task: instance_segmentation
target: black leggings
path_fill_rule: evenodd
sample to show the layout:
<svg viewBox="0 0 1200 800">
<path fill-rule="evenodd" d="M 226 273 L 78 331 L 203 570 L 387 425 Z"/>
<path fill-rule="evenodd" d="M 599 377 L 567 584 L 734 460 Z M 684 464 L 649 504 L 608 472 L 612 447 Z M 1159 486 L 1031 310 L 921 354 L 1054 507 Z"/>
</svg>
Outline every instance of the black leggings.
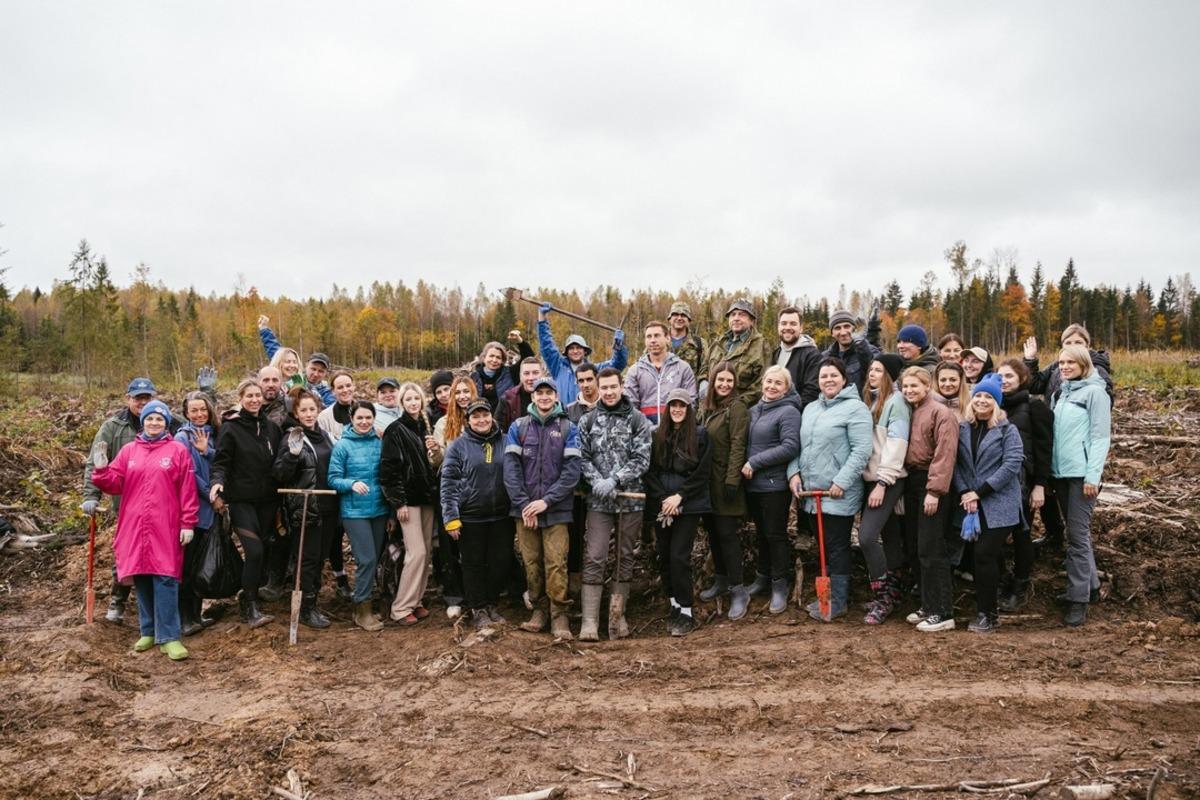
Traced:
<svg viewBox="0 0 1200 800">
<path fill-rule="evenodd" d="M 979 518 L 982 527 L 978 538 L 975 542 L 975 567 L 974 578 L 977 608 L 978 612 L 993 615 L 997 614 L 998 593 L 1001 563 L 1004 545 L 1009 535 L 1023 526 L 1012 526 L 993 529 L 988 527 L 982 513 Z"/>
<path fill-rule="evenodd" d="M 334 502 L 328 503 L 322 502 L 320 508 L 321 525 L 315 526 L 306 526 L 304 533 L 303 550 L 299 555 L 300 586 L 305 594 L 314 594 L 320 592 L 321 574 L 326 555 L 330 550 L 330 542 L 334 540 L 336 531 L 341 527 L 338 516 L 338 504 Z M 300 533 L 298 529 L 291 532 L 292 540 L 298 540 Z M 340 552 L 340 535 L 338 542 Z"/>
<path fill-rule="evenodd" d="M 691 557 L 696 533 L 700 519 L 700 514 L 682 514 L 675 517 L 671 525 L 666 527 L 655 524 L 658 560 L 663 589 L 666 595 L 674 598 L 679 605 L 688 608 L 693 606 L 693 585 L 691 565 Z"/>
<path fill-rule="evenodd" d="M 743 552 L 739 535 L 743 520 L 741 516 L 734 516 L 710 514 L 704 516 L 704 523 L 708 534 L 710 551 L 713 559 L 715 574 L 725 576 L 731 586 L 739 586 L 744 583 Z"/>
<path fill-rule="evenodd" d="M 788 517 L 793 495 L 789 490 L 765 492 L 747 492 L 747 500 L 752 518 L 755 524 L 758 549 L 757 561 L 759 573 L 769 574 L 773 580 L 786 579 L 795 572 L 791 554 L 791 544 L 787 529 Z"/>
<path fill-rule="evenodd" d="M 513 557 L 514 523 L 512 517 L 486 522 L 463 522 L 458 542 L 461 554 L 465 604 L 468 609 L 480 609 L 498 604 L 499 595 L 510 575 L 510 565 Z"/>
<path fill-rule="evenodd" d="M 573 498 L 572 522 L 568 526 L 569 545 L 567 565 L 568 573 L 582 573 L 584 546 L 584 535 L 586 528 L 587 507 L 586 496 L 577 494 Z"/>
<path fill-rule="evenodd" d="M 277 502 L 274 498 L 255 502 L 230 502 L 228 506 L 232 526 L 242 546 L 244 559 L 242 582 L 244 596 L 250 600 L 257 600 L 258 589 L 261 581 L 264 557 L 264 539 L 274 536 L 274 525 L 277 506 Z"/>
</svg>

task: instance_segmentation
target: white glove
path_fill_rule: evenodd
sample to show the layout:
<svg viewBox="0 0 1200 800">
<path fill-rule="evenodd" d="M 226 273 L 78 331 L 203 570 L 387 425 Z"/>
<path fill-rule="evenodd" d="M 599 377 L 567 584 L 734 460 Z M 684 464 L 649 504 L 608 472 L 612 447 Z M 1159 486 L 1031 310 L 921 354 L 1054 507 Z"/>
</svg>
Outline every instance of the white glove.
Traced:
<svg viewBox="0 0 1200 800">
<path fill-rule="evenodd" d="M 184 546 L 188 545 L 192 540 L 195 532 L 191 529 L 181 529 L 179 538 L 180 540 L 180 544 Z"/>
<path fill-rule="evenodd" d="M 91 499 L 83 501 L 80 507 L 84 514 L 88 516 L 91 516 L 95 514 L 99 506 L 99 501 Z"/>
<path fill-rule="evenodd" d="M 293 427 L 289 432 L 287 443 L 291 455 L 295 456 L 299 456 L 303 450 L 304 442 L 304 433 L 299 427 Z"/>
<path fill-rule="evenodd" d="M 105 467 L 109 464 L 109 460 L 106 445 L 102 443 L 98 443 L 92 453 L 92 460 L 94 469 L 100 469 Z"/>
</svg>

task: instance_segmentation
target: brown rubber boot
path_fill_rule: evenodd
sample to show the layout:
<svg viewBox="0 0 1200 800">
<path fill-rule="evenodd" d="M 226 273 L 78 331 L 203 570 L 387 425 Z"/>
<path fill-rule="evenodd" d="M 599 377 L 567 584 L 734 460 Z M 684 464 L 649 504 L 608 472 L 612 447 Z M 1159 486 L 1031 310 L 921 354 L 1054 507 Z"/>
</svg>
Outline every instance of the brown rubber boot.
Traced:
<svg viewBox="0 0 1200 800">
<path fill-rule="evenodd" d="M 382 630 L 384 626 L 381 620 L 373 614 L 371 601 L 363 601 L 355 605 L 353 619 L 354 623 L 364 630 L 374 632 Z"/>
<path fill-rule="evenodd" d="M 630 632 L 625 616 L 625 611 L 629 589 L 629 582 L 622 583 L 618 582 L 613 584 L 610 597 L 609 616 L 608 628 L 610 640 L 628 637 Z"/>
</svg>

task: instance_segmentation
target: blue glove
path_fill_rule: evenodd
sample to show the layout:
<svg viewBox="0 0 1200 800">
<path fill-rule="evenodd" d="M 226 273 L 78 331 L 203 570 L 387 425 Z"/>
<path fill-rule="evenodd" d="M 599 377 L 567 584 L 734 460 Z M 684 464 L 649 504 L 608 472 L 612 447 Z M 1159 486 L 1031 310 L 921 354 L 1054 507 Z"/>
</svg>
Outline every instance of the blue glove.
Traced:
<svg viewBox="0 0 1200 800">
<path fill-rule="evenodd" d="M 610 499 L 615 498 L 617 493 L 615 481 L 611 478 L 603 478 L 592 484 L 592 492 L 598 497 L 602 499 Z"/>
<path fill-rule="evenodd" d="M 624 346 L 625 335 L 623 330 L 617 330 L 614 334 L 614 347 L 619 348 Z"/>
<path fill-rule="evenodd" d="M 980 533 L 980 522 L 978 512 L 965 514 L 961 529 L 961 538 L 965 541 L 976 541 Z"/>
<path fill-rule="evenodd" d="M 540 311 L 544 314 L 550 314 L 554 309 L 552 302 L 544 302 L 540 307 Z"/>
</svg>

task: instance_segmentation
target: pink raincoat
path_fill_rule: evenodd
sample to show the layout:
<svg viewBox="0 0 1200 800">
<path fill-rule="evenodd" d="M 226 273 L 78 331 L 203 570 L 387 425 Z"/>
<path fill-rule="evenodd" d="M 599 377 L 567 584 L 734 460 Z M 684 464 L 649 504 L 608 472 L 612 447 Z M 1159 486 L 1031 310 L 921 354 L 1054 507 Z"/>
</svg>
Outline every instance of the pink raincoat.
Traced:
<svg viewBox="0 0 1200 800">
<path fill-rule="evenodd" d="M 106 467 L 93 471 L 93 482 L 104 493 L 121 496 L 116 533 L 113 543 L 118 579 L 123 582 L 135 575 L 160 575 L 182 580 L 183 548 L 179 541 L 180 530 L 194 528 L 198 518 L 198 499 L 191 456 L 186 447 L 167 435 L 151 442 L 141 436 L 121 449 L 114 461 Z"/>
</svg>

